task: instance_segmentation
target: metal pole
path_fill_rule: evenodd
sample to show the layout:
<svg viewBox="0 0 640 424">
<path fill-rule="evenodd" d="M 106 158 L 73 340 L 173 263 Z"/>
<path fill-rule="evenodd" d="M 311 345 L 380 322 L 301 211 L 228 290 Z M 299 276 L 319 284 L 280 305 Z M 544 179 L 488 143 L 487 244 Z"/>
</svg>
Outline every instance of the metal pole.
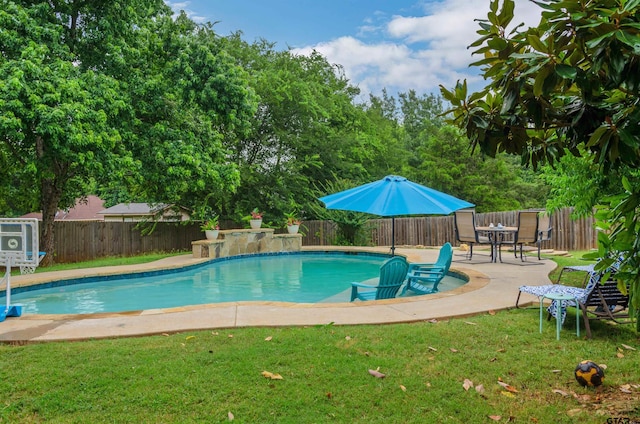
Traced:
<svg viewBox="0 0 640 424">
<path fill-rule="evenodd" d="M 395 254 L 395 217 L 392 217 L 392 240 L 391 255 L 394 256 Z"/>
</svg>

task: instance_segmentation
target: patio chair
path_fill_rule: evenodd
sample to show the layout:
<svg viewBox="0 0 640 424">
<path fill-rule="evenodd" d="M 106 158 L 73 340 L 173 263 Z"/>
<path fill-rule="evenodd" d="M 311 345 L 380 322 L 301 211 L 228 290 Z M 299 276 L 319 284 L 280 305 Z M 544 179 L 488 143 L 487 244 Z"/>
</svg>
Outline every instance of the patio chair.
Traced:
<svg viewBox="0 0 640 424">
<path fill-rule="evenodd" d="M 628 285 L 624 293 L 620 291 L 618 281 L 614 278 L 614 274 L 610 274 L 609 278 L 604 282 L 601 281 L 602 273 L 593 272 L 588 285 L 583 289 L 558 285 L 557 291 L 574 296 L 577 300 L 577 306 L 575 301 L 553 301 L 548 308 L 548 321 L 551 317 L 560 318 L 563 324 L 566 317 L 566 306 L 579 307 L 582 312 L 587 338 L 591 338 L 590 319 L 608 319 L 620 324 L 632 322 L 628 307 L 629 305 Z M 558 311 L 560 311 L 560 317 L 558 317 Z"/>
<path fill-rule="evenodd" d="M 491 244 L 491 241 L 489 237 L 479 235 L 476 229 L 475 216 L 475 212 L 472 210 L 460 210 L 454 212 L 454 221 L 456 240 L 461 243 L 465 243 L 469 244 L 469 250 L 467 256 L 470 261 L 472 259 L 473 251 L 473 244 Z"/>
<path fill-rule="evenodd" d="M 517 230 L 513 234 L 513 239 L 507 240 L 500 240 L 498 244 L 498 253 L 501 261 L 501 246 L 504 244 L 513 245 L 514 255 L 517 259 L 517 246 L 520 245 L 520 258 L 523 262 L 525 257 L 523 254 L 523 245 L 529 243 L 536 243 L 538 239 L 538 212 L 534 211 L 519 211 L 517 218 Z"/>
<path fill-rule="evenodd" d="M 409 265 L 407 277 L 407 284 L 403 289 L 402 294 L 406 293 L 407 289 L 419 294 L 429 294 L 437 292 L 439 283 L 448 273 L 453 257 L 453 249 L 450 243 L 446 242 L 441 248 L 437 259 L 435 263 L 413 263 Z"/>
<path fill-rule="evenodd" d="M 405 258 L 401 256 L 394 256 L 384 262 L 380 268 L 380 276 L 377 286 L 354 282 L 352 283 L 351 302 L 356 299 L 365 300 L 374 300 L 394 298 L 402 285 L 406 277 L 408 269 L 408 264 Z M 359 288 L 366 288 L 371 290 L 359 293 Z"/>
<path fill-rule="evenodd" d="M 546 241 L 550 241 L 552 237 L 552 230 L 553 228 L 551 224 L 551 214 L 543 214 L 538 216 L 538 239 L 536 242 L 538 249 L 538 259 L 541 260 L 541 255 L 540 257 L 541 249 L 541 244 Z"/>
</svg>

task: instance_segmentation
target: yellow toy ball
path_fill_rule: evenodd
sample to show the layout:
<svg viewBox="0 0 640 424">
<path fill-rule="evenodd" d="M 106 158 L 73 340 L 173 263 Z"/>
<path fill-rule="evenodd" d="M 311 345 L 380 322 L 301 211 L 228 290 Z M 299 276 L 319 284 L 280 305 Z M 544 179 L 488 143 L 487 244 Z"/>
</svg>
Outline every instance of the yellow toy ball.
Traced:
<svg viewBox="0 0 640 424">
<path fill-rule="evenodd" d="M 593 387 L 602 385 L 604 378 L 604 372 L 600 366 L 589 360 L 585 360 L 580 362 L 575 369 L 574 374 L 576 379 L 581 386 L 585 387 L 589 386 Z"/>
</svg>

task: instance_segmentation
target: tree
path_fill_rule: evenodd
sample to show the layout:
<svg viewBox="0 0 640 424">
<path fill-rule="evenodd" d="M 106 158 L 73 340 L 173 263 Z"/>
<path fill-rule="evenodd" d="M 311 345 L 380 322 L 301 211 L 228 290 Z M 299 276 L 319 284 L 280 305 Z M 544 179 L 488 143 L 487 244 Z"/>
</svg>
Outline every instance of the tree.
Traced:
<svg viewBox="0 0 640 424">
<path fill-rule="evenodd" d="M 240 170 L 240 188 L 226 199 L 224 214 L 237 219 L 255 207 L 265 210 L 267 220 L 284 216 L 293 206 L 310 218 L 313 213 L 311 204 L 315 203 L 317 194 L 312 188 L 313 184 L 332 180 L 334 174 L 358 180 L 368 179 L 371 165 L 383 156 L 388 145 L 373 135 L 376 128 L 366 119 L 366 112 L 353 101 L 359 90 L 350 85 L 339 66 L 328 63 L 317 51 L 308 56 L 296 55 L 289 51 L 276 51 L 273 44 L 263 39 L 250 45 L 242 40 L 239 33 L 226 38 L 226 51 L 235 58 L 238 64 L 250 72 L 250 85 L 258 97 L 258 107 L 252 119 L 250 130 L 242 137 L 225 139 L 225 147 L 230 151 L 230 159 Z"/>
<path fill-rule="evenodd" d="M 489 81 L 485 89 L 468 95 L 466 82 L 459 83 L 452 91 L 441 86 L 442 95 L 452 104 L 453 121 L 465 131 L 472 145 L 490 156 L 503 152 L 522 155 L 522 162 L 536 166 L 545 162 L 552 164 L 567 153 L 591 157 L 602 174 L 625 167 L 636 169 L 640 163 L 640 110 L 638 106 L 640 85 L 640 2 L 636 0 L 606 0 L 597 2 L 578 0 L 541 0 L 534 2 L 542 7 L 542 17 L 537 27 L 523 29 L 520 25 L 510 30 L 514 9 L 514 0 L 492 0 L 487 20 L 480 20 L 479 39 L 471 45 L 483 58 L 472 65 L 481 67 L 484 78 Z M 597 215 L 604 230 L 599 233 L 599 255 L 604 258 L 596 266 L 604 271 L 620 253 L 625 258 L 617 278 L 630 284 L 633 309 L 640 310 L 640 181 L 632 176 L 623 176 L 620 181 L 623 193 L 600 200 L 607 203 Z"/>
<path fill-rule="evenodd" d="M 213 190 L 222 193 L 236 189 L 238 177 L 236 166 L 227 164 L 221 140 L 243 131 L 254 108 L 245 73 L 217 48 L 210 26 L 197 26 L 183 15 L 174 22 L 170 10 L 162 0 L 131 0 L 118 2 L 52 1 L 38 0 L 19 2 L 0 0 L 0 82 L 0 159 L 3 173 L 1 185 L 22 193 L 11 210 L 39 205 L 43 213 L 42 247 L 47 253 L 44 264 L 53 261 L 54 217 L 58 209 L 72 206 L 77 198 L 86 196 L 97 182 L 102 187 L 115 187 L 119 197 L 140 201 L 176 201 L 182 199 L 195 203 L 198 197 Z"/>
</svg>

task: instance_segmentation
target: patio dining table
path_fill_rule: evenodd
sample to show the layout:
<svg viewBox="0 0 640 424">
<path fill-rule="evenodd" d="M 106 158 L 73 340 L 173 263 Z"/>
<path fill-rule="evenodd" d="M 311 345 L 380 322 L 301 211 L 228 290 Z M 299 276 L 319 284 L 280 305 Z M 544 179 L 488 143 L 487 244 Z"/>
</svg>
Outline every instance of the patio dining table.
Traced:
<svg viewBox="0 0 640 424">
<path fill-rule="evenodd" d="M 477 226 L 476 231 L 484 232 L 489 238 L 491 242 L 491 254 L 492 262 L 497 262 L 499 252 L 499 248 L 500 240 L 504 239 L 505 236 L 512 235 L 518 231 L 518 227 L 504 226 L 499 225 L 497 226 Z M 500 262 L 502 262 L 501 257 L 500 258 Z"/>
</svg>

